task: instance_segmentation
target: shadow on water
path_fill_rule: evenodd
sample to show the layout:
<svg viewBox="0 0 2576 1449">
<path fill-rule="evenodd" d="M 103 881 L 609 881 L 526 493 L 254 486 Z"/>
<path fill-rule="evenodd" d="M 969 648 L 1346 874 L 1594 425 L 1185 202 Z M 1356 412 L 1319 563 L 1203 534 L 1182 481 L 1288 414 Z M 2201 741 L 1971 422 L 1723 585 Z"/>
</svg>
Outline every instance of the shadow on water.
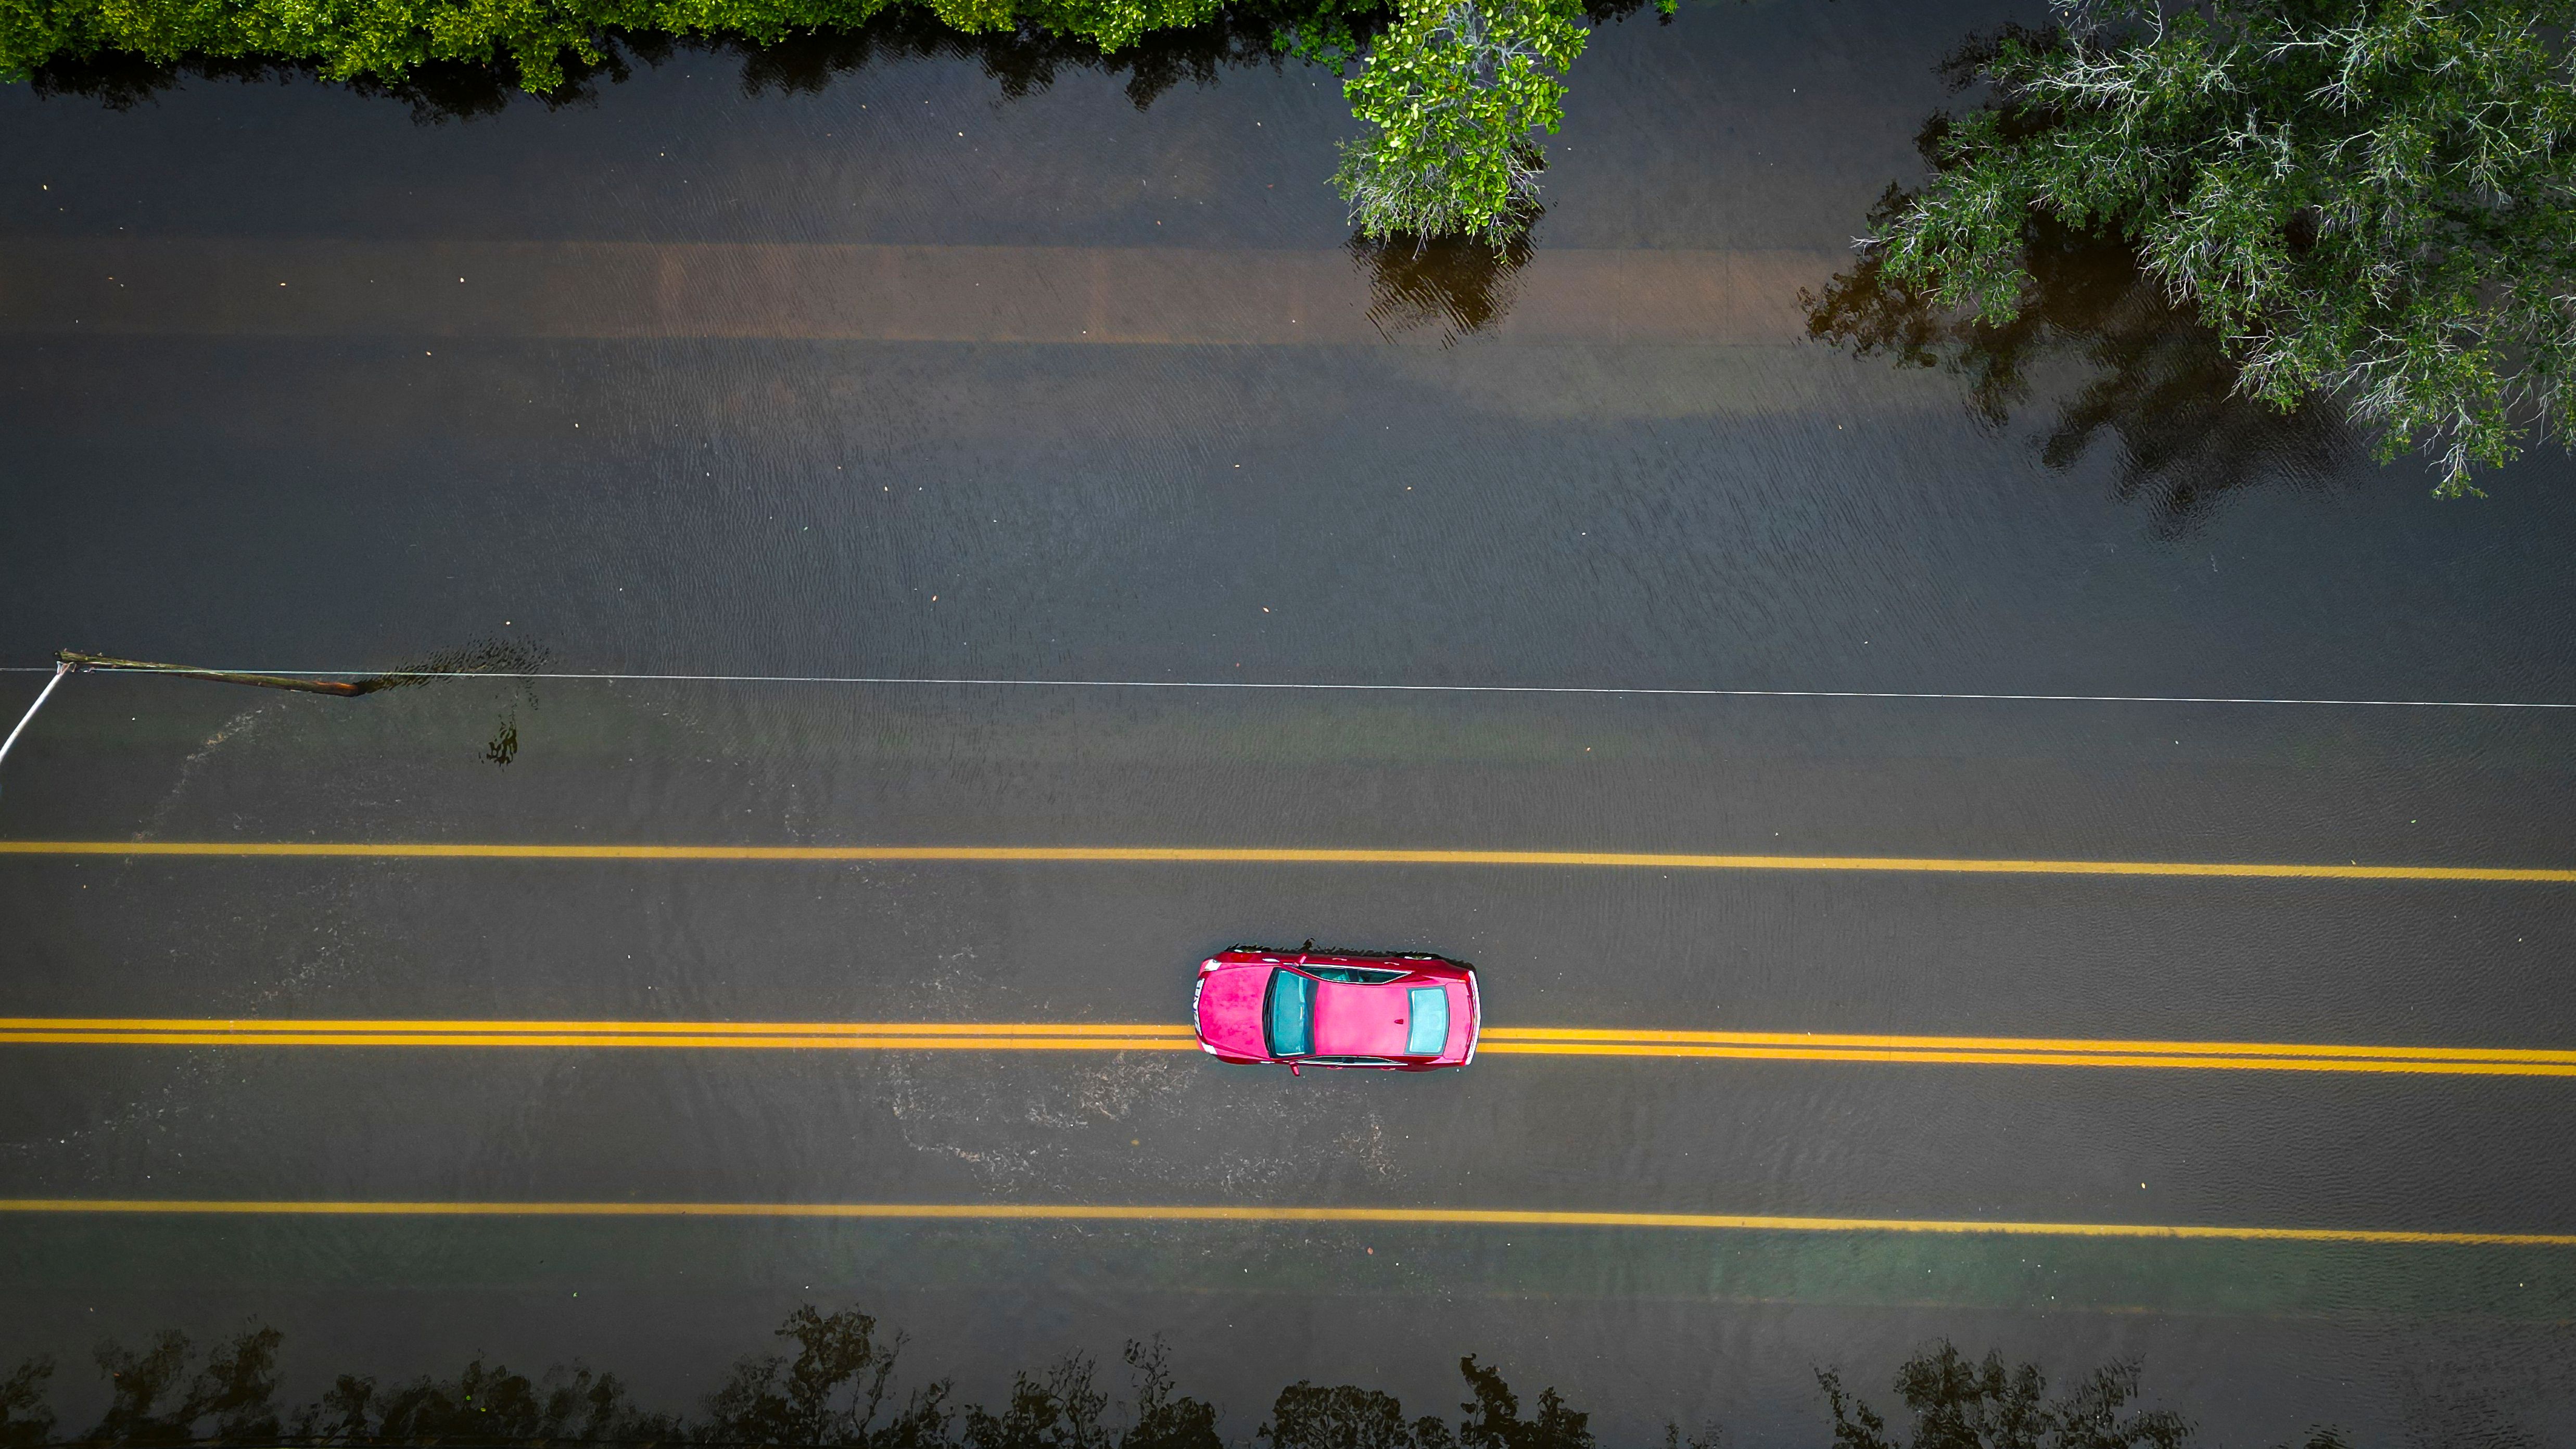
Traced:
<svg viewBox="0 0 2576 1449">
<path fill-rule="evenodd" d="M 611 32 L 601 36 L 598 62 L 566 61 L 564 86 L 540 95 L 524 92 L 501 67 L 442 62 L 419 66 L 401 83 L 362 79 L 339 83 L 351 93 L 403 102 L 421 125 L 494 116 L 520 105 L 550 109 L 596 105 L 602 90 L 679 60 L 698 64 L 723 57 L 737 61 L 744 94 L 810 94 L 826 89 L 835 79 L 880 63 L 928 60 L 974 61 L 1008 100 L 1043 92 L 1066 72 L 1092 71 L 1125 78 L 1125 93 L 1140 111 L 1183 83 L 1212 87 L 1226 70 L 1264 66 L 1276 71 L 1299 51 L 1288 22 L 1262 12 L 1228 9 L 1206 25 L 1148 33 L 1132 46 L 1110 54 L 1087 42 L 1030 29 L 969 34 L 950 28 L 926 11 L 899 6 L 854 29 L 806 31 L 762 45 L 737 36 L 679 37 L 650 32 Z M 32 72 L 32 89 L 38 97 L 91 99 L 113 110 L 127 110 L 192 83 L 274 84 L 322 83 L 318 65 L 309 61 L 193 57 L 168 64 L 111 51 L 87 59 L 54 61 Z M 1331 46 L 1312 53 L 1329 63 Z"/>
<path fill-rule="evenodd" d="M 996 1411 L 957 1399 L 949 1377 L 897 1385 L 907 1339 L 853 1308 L 827 1314 L 801 1305 L 772 1333 L 773 1350 L 742 1356 L 691 1416 L 639 1406 L 621 1377 L 572 1364 L 532 1378 L 478 1355 L 451 1377 L 424 1375 L 396 1383 L 342 1371 L 318 1398 L 298 1407 L 280 1400 L 279 1330 L 254 1324 L 202 1354 L 182 1332 L 164 1331 L 135 1349 L 109 1339 L 92 1354 L 110 1396 L 103 1418 L 85 1434 L 57 1437 L 50 1359 L 29 1360 L 0 1381 L 0 1445 L 161 1446 L 592 1445 L 845 1446 L 849 1449 L 1225 1449 L 1216 1405 L 1178 1393 L 1163 1339 L 1125 1343 L 1129 1395 L 1116 1412 L 1089 1356 L 1071 1353 L 1037 1372 L 1015 1372 L 1007 1401 Z M 2177 1449 L 2196 1441 L 2193 1425 L 2174 1410 L 2140 1408 L 2140 1370 L 2134 1359 L 2103 1366 L 2053 1398 L 2039 1364 L 1969 1359 L 1945 1340 L 1918 1352 L 1898 1369 L 1892 1385 L 1913 1423 L 1903 1438 L 1829 1368 L 1816 1375 L 1840 1447 L 1866 1449 Z M 1457 1362 L 1468 1396 L 1454 1425 L 1439 1414 L 1408 1418 L 1398 1398 L 1375 1389 L 1296 1382 L 1280 1390 L 1251 1439 L 1266 1449 L 1598 1449 L 1588 1412 L 1571 1407 L 1553 1386 L 1541 1391 L 1529 1411 L 1498 1369 L 1470 1355 Z M 1714 1423 L 1688 1435 L 1668 1423 L 1666 1449 L 1723 1449 L 1726 1428 Z M 2303 1449 L 2343 1449 L 2336 1429 L 2311 1429 Z"/>
<path fill-rule="evenodd" d="M 2016 320 L 1989 326 L 1883 274 L 1883 256 L 1864 247 L 1858 262 L 1817 292 L 1801 291 L 1809 336 L 1863 357 L 1885 357 L 1901 367 L 1940 367 L 1962 379 L 1969 413 L 1984 427 L 2000 431 L 2041 395 L 2055 401 L 2055 417 L 2040 439 L 2041 457 L 2052 468 L 2071 469 L 2101 442 L 2117 448 L 2117 493 L 2150 509 L 2159 537 L 2190 535 L 2230 495 L 2260 482 L 2319 488 L 2363 453 L 2339 408 L 2321 401 L 2285 414 L 2237 392 L 2238 370 L 2217 334 L 2142 269 L 2135 249 L 2120 237 L 2075 231 L 2043 216 L 2026 226 L 2022 264 L 2032 279 Z M 1995 41 L 1976 38 L 1941 64 L 1955 90 L 1965 84 Z M 1871 234 L 1881 234 L 1910 201 L 1910 194 L 1892 184 L 1868 216 Z M 1918 150 L 1935 166 L 1950 117 L 1935 114 L 1918 135 Z"/>
</svg>

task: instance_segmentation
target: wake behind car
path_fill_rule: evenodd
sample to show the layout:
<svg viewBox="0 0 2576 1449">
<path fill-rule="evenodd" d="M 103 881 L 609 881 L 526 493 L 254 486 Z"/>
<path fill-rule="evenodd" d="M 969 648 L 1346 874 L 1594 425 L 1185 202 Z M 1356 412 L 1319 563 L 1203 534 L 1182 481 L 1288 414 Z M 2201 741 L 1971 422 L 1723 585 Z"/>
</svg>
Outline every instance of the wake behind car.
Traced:
<svg viewBox="0 0 2576 1449">
<path fill-rule="evenodd" d="M 1205 959 L 1198 972 L 1193 1014 L 1200 1048 L 1227 1063 L 1325 1067 L 1420 1071 L 1462 1066 L 1472 1061 L 1482 1021 L 1476 974 L 1470 965 L 1433 955 L 1315 952 L 1311 943 L 1296 951 L 1239 946 Z"/>
</svg>

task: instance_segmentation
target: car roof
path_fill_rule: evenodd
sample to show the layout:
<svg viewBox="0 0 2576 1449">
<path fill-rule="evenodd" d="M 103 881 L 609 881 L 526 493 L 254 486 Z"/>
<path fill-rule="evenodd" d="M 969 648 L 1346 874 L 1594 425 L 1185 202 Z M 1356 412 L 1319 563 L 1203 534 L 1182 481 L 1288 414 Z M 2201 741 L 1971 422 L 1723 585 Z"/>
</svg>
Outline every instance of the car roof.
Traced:
<svg viewBox="0 0 2576 1449">
<path fill-rule="evenodd" d="M 1314 1006 L 1313 1051 L 1320 1055 L 1405 1057 L 1409 1014 L 1408 986 L 1399 983 L 1361 984 L 1322 982 L 1317 988 Z"/>
</svg>

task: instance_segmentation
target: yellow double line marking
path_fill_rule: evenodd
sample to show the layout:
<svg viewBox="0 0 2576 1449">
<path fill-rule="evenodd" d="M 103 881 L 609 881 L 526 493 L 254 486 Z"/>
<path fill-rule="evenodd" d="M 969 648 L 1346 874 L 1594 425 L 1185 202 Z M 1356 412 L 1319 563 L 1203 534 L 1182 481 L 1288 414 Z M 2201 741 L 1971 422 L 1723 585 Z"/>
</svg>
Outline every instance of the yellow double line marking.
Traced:
<svg viewBox="0 0 2576 1449">
<path fill-rule="evenodd" d="M 2576 1076 L 2576 1050 L 2430 1047 L 2338 1044 L 1754 1032 L 1674 1031 L 1496 1027 L 1485 1032 L 1484 1052 L 1582 1056 L 1620 1056 L 1945 1064 L 2538 1076 Z"/>
<path fill-rule="evenodd" d="M 1208 1222 L 1548 1228 L 1552 1227 L 2234 1241 L 2388 1245 L 2576 1247 L 2576 1234 L 1828 1217 L 1686 1213 L 1226 1205 L 952 1204 L 859 1203 L 302 1201 L 117 1199 L 0 1199 L 0 1213 L 375 1217 L 795 1219 L 1029 1222 Z"/>
<path fill-rule="evenodd" d="M 0 1018 L 0 1044 L 343 1047 L 767 1049 L 1022 1051 L 1189 1051 L 1196 1045 L 1187 1025 L 1147 1023 L 704 1022 L 533 1020 L 57 1018 Z M 1480 1049 L 1487 1054 L 1557 1056 L 2525 1076 L 2576 1076 L 2576 1050 L 2285 1043 L 1516 1027 L 1491 1027 Z"/>
<path fill-rule="evenodd" d="M 752 846 L 647 844 L 209 841 L 177 842 L 0 840 L 0 855 L 722 862 L 1016 862 L 1516 866 L 1686 870 L 1852 872 L 2548 883 L 2576 883 L 2576 869 L 2367 864 L 2072 860 L 1557 851 L 1042 846 Z"/>
<path fill-rule="evenodd" d="M 548 1020 L 226 1019 L 108 1018 L 0 1018 L 0 1044 L 471 1047 L 600 1047 L 745 1050 L 776 1049 L 1034 1051 L 1194 1051 L 1196 1035 L 1189 1025 L 1062 1023 L 677 1022 Z"/>
</svg>

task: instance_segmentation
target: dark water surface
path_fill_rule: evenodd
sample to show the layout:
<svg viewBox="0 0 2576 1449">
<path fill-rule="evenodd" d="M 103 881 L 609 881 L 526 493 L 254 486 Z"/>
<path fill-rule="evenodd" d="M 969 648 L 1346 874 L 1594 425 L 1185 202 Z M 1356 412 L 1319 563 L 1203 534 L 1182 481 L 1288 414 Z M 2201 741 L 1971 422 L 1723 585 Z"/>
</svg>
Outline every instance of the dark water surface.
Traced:
<svg viewBox="0 0 2576 1449">
<path fill-rule="evenodd" d="M 2149 306 L 2082 305 L 2018 394 L 1808 341 L 1798 290 L 1823 286 L 1944 92 L 1932 66 L 1964 37 L 2031 8 L 1778 0 L 1604 26 L 1580 67 L 1532 247 L 1495 261 L 1353 248 L 1322 180 L 1351 121 L 1329 74 L 1180 47 L 1121 70 L 868 40 L 638 58 L 579 103 L 453 118 L 304 81 L 189 79 L 133 102 L 0 90 L 0 665 L 35 667 L 59 646 L 238 667 L 371 669 L 458 659 L 586 672 L 2576 702 L 2576 491 L 2553 449 L 2444 504 L 2415 460 L 2380 469 L 2331 415 L 2272 421 L 2210 391 L 2205 344 Z M 2574 867 L 2576 711 L 2301 705 L 1310 692 L 614 680 L 448 680 L 348 701 L 93 675 L 69 681 L 7 766 L 0 835 L 15 839 L 1268 846 Z M 2576 1438 L 2576 1249 L 1426 1227 L 101 1219 L 0 1220 L 0 1357 L 54 1352 L 76 1429 L 99 1336 L 279 1324 L 292 1396 L 349 1367 L 400 1377 L 485 1348 L 525 1367 L 580 1354 L 680 1408 L 796 1301 L 859 1302 L 915 1333 L 917 1362 L 989 1400 L 1015 1367 L 1157 1331 L 1240 1439 L 1290 1379 L 1383 1385 L 1422 1413 L 1451 1402 L 1460 1352 L 1561 1389 L 1618 1445 L 1716 1418 L 1744 1445 L 1819 1441 L 1816 1364 L 1876 1389 L 1906 1351 L 1940 1334 L 2077 1370 L 2125 1353 L 2218 1443 L 2270 1443 L 2336 1420 L 2361 1444 L 2543 1444 Z M 1441 866 L 303 861 L 0 856 L 0 1010 L 15 1016 L 1118 1022 L 1180 1020 L 1189 961 L 1235 939 L 1443 950 L 1479 963 L 1495 1024 L 2576 1049 L 2576 917 L 2566 883 L 1811 874 Z M 1497 1056 L 1462 1074 L 1404 1081 L 1223 1071 L 1188 1055 L 170 1048 L 0 1045 L 0 1197 L 1323 1204 L 2576 1234 L 2576 1080 Z M 41 676 L 0 674 L 12 719 Z"/>
</svg>

